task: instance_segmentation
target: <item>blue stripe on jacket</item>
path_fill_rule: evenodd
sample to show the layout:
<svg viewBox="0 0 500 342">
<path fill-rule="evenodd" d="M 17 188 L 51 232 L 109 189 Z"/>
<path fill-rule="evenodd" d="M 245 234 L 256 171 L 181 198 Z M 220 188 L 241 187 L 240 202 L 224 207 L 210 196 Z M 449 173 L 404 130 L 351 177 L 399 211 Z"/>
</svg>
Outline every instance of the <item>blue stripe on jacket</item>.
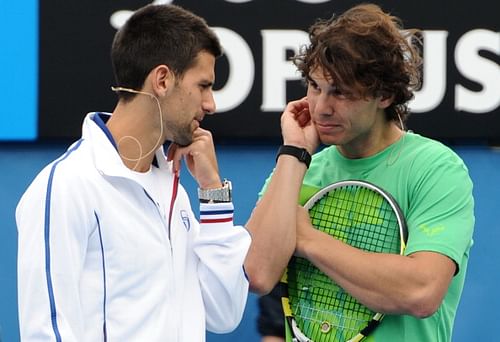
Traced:
<svg viewBox="0 0 500 342">
<path fill-rule="evenodd" d="M 47 283 L 50 307 L 52 325 L 56 340 L 58 342 L 62 342 L 57 323 L 57 314 L 52 283 L 50 259 L 50 217 L 52 186 L 55 170 L 58 164 L 65 159 L 80 146 L 83 139 L 81 139 L 58 160 L 52 165 L 48 181 L 46 196 L 44 231 L 45 251 L 45 263 Z"/>
</svg>

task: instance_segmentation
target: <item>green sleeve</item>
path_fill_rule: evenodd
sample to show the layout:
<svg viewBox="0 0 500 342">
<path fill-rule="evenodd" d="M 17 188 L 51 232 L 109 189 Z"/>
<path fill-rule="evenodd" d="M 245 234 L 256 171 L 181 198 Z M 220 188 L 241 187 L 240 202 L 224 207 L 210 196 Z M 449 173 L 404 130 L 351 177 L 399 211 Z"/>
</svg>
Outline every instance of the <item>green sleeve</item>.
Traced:
<svg viewBox="0 0 500 342">
<path fill-rule="evenodd" d="M 474 224 L 474 202 L 472 194 L 472 182 L 468 174 L 468 170 L 460 158 L 451 152 L 445 151 L 424 162 L 432 167 L 422 167 L 423 172 L 415 179 L 410 196 L 411 205 L 407 214 L 407 219 L 409 235 L 407 248 L 405 254 L 409 255 L 418 251 L 433 251 L 449 256 L 458 266 L 471 244 Z M 419 173 L 418 169 L 413 172 Z"/>
</svg>

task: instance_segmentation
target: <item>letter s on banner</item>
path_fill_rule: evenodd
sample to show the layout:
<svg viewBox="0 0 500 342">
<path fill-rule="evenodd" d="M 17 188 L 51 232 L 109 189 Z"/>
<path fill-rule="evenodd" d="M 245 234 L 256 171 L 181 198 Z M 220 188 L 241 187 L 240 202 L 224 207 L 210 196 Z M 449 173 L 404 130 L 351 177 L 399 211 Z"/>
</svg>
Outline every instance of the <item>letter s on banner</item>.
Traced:
<svg viewBox="0 0 500 342">
<path fill-rule="evenodd" d="M 496 32 L 483 29 L 475 29 L 464 34 L 457 43 L 455 50 L 455 63 L 460 73 L 469 79 L 478 83 L 482 86 L 482 90 L 477 92 L 472 91 L 460 85 L 455 85 L 455 109 L 465 111 L 472 113 L 486 113 L 495 110 L 500 104 L 500 65 L 479 55 L 480 50 L 490 51 L 500 56 L 500 32 Z"/>
</svg>

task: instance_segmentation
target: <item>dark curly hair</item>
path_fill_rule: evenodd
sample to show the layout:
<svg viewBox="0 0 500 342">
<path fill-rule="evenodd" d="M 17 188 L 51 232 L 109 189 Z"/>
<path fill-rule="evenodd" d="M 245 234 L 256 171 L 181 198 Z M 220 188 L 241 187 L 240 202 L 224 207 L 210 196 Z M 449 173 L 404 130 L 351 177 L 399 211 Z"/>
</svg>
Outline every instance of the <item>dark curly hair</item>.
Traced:
<svg viewBox="0 0 500 342">
<path fill-rule="evenodd" d="M 421 59 L 420 54 L 421 43 L 418 29 L 403 30 L 400 19 L 384 12 L 375 4 L 362 4 L 348 10 L 338 17 L 335 16 L 328 20 L 319 20 L 309 28 L 310 45 L 302 48 L 300 53 L 292 59 L 305 79 L 318 67 L 322 68 L 326 78 L 334 80 L 336 86 L 351 99 L 367 98 L 373 96 L 394 97 L 393 103 L 386 110 L 387 120 L 405 120 L 408 114 L 407 102 L 413 98 L 413 91 L 420 86 Z"/>
</svg>

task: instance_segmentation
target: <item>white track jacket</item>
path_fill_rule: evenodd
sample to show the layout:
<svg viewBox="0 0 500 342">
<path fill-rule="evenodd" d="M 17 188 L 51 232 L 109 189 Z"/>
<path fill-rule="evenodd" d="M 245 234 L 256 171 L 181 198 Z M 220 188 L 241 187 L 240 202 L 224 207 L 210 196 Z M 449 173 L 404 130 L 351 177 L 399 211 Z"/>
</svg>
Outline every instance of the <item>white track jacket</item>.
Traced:
<svg viewBox="0 0 500 342">
<path fill-rule="evenodd" d="M 171 171 L 171 163 L 167 162 L 161 148 L 156 153 L 156 167 L 162 170 L 164 189 L 169 198 L 167 210 L 162 210 L 142 186 L 131 177 L 131 172 L 121 161 L 112 138 L 103 121 L 110 115 L 99 113 L 89 113 L 84 121 L 82 138 L 71 146 L 66 153 L 43 169 L 26 191 L 18 205 L 16 215 L 18 230 L 18 295 L 21 341 L 68 341 L 88 342 L 107 341 L 126 342 L 183 341 L 190 342 L 205 341 L 205 330 L 222 333 L 232 331 L 240 323 L 248 293 L 248 283 L 242 266 L 251 241 L 249 233 L 242 227 L 233 225 L 233 203 L 201 204 L 199 221 L 194 217 L 187 194 Z"/>
</svg>

